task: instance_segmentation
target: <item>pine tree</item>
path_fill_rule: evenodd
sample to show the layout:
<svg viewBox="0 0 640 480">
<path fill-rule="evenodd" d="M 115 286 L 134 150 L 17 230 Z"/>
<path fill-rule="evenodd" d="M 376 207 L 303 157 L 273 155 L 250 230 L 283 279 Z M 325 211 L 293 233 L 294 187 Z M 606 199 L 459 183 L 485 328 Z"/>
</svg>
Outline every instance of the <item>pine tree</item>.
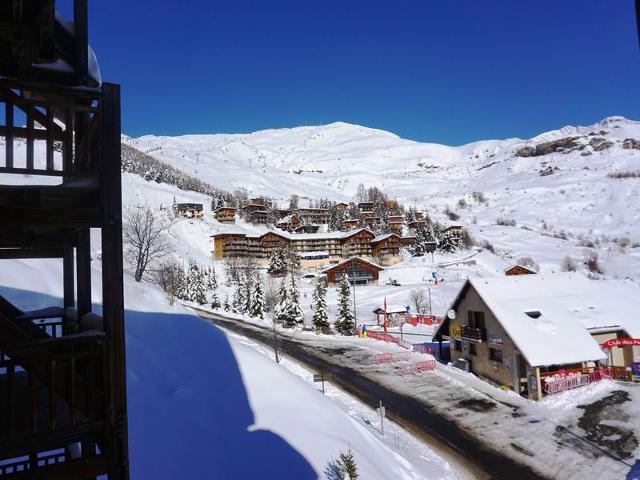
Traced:
<svg viewBox="0 0 640 480">
<path fill-rule="evenodd" d="M 218 285 L 216 272 L 214 267 L 210 267 L 207 271 L 207 289 L 215 291 L 218 287 Z"/>
<path fill-rule="evenodd" d="M 340 283 L 338 289 L 338 297 L 339 307 L 338 318 L 335 323 L 335 328 L 343 335 L 353 335 L 355 328 L 354 316 L 351 307 L 351 288 L 347 277 L 345 276 Z"/>
<path fill-rule="evenodd" d="M 252 289 L 253 281 L 251 277 L 246 272 L 242 283 L 242 287 L 244 291 L 243 302 L 242 310 L 244 314 L 250 315 L 252 311 Z"/>
<path fill-rule="evenodd" d="M 218 309 L 222 308 L 221 307 L 220 301 L 216 291 L 214 291 L 212 295 L 211 304 L 211 308 L 215 310 Z"/>
<path fill-rule="evenodd" d="M 299 293 L 293 273 L 290 277 L 289 296 L 287 306 L 287 317 L 284 325 L 291 328 L 304 324 L 304 314 L 300 305 L 299 297 Z"/>
<path fill-rule="evenodd" d="M 186 301 L 188 296 L 188 284 L 189 280 L 182 267 L 179 267 L 178 273 L 178 287 L 176 291 L 176 296 L 179 300 Z"/>
<path fill-rule="evenodd" d="M 312 322 L 316 330 L 317 331 L 323 333 L 330 333 L 330 327 L 328 317 L 326 299 L 326 292 L 327 288 L 324 279 L 319 279 L 316 284 L 313 295 L 314 306 L 314 310 Z"/>
<path fill-rule="evenodd" d="M 285 268 L 290 272 L 295 272 L 300 270 L 300 257 L 297 252 L 293 251 L 294 250 L 289 250 L 285 264 Z"/>
<path fill-rule="evenodd" d="M 445 233 L 440 239 L 438 246 L 440 250 L 446 253 L 451 253 L 455 252 L 458 247 L 458 239 L 449 233 Z"/>
<path fill-rule="evenodd" d="M 287 321 L 288 309 L 288 293 L 285 281 L 285 279 L 283 279 L 277 294 L 278 301 L 275 308 L 274 318 L 274 322 L 279 324 L 283 324 Z"/>
<path fill-rule="evenodd" d="M 229 312 L 231 310 L 231 306 L 229 303 L 229 298 L 228 293 L 225 297 L 224 303 L 223 304 L 223 308 L 225 312 Z"/>
<path fill-rule="evenodd" d="M 251 315 L 252 317 L 256 317 L 262 319 L 264 318 L 265 304 L 265 300 L 262 288 L 262 283 L 259 277 L 254 283 L 252 298 Z"/>
<path fill-rule="evenodd" d="M 349 448 L 346 453 L 340 452 L 338 461 L 335 463 L 338 469 L 342 475 L 344 480 L 357 480 L 358 477 L 357 466 L 354 455 L 351 449 Z"/>
<path fill-rule="evenodd" d="M 231 308 L 234 313 L 241 313 L 244 306 L 244 290 L 243 286 L 241 282 L 240 282 L 235 285 L 233 294 Z"/>
<path fill-rule="evenodd" d="M 191 268 L 190 273 L 190 300 L 195 302 L 200 305 L 204 305 L 207 301 L 206 294 L 206 283 L 204 270 L 200 268 L 194 263 Z"/>
<path fill-rule="evenodd" d="M 280 246 L 272 251 L 270 256 L 268 270 L 267 270 L 270 275 L 278 277 L 282 276 L 286 273 L 287 267 L 287 253 L 285 249 Z"/>
</svg>

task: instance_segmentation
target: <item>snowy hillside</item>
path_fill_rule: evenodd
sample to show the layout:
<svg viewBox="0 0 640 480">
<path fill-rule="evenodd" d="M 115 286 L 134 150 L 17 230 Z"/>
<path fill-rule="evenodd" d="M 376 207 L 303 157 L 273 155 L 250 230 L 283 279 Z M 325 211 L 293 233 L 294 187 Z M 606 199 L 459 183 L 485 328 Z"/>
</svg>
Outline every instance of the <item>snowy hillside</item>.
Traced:
<svg viewBox="0 0 640 480">
<path fill-rule="evenodd" d="M 388 132 L 342 123 L 321 126 L 262 131 L 244 135 L 190 135 L 178 137 L 145 136 L 123 140 L 145 152 L 216 186 L 229 190 L 244 189 L 251 195 L 267 195 L 284 201 L 293 193 L 312 199 L 326 197 L 335 200 L 352 200 L 358 185 L 379 186 L 390 197 L 425 208 L 434 219 L 447 221 L 443 211 L 447 204 L 460 215 L 460 223 L 467 226 L 478 240 L 489 240 L 505 258 L 532 257 L 546 270 L 557 269 L 567 253 L 580 261 L 586 248 L 596 249 L 608 275 L 635 278 L 640 268 L 640 178 L 624 174 L 640 171 L 640 123 L 620 117 L 610 117 L 590 126 L 561 128 L 527 140 L 515 139 L 482 141 L 456 147 L 408 141 Z M 622 172 L 622 179 L 609 176 Z M 482 192 L 483 197 L 473 196 L 473 192 Z"/>
</svg>

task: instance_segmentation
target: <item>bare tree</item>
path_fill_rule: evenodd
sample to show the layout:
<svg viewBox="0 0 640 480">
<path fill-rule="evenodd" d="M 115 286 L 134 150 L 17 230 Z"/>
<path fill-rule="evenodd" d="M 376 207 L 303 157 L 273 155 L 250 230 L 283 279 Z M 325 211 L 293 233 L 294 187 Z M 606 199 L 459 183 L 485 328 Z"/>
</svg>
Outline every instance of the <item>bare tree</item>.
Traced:
<svg viewBox="0 0 640 480">
<path fill-rule="evenodd" d="M 161 218 L 155 214 L 153 210 L 147 207 L 138 207 L 125 209 L 124 218 L 123 238 L 127 246 L 127 256 L 134 270 L 134 277 L 136 281 L 140 281 L 149 267 L 150 263 L 162 257 L 167 254 L 169 250 L 167 241 L 163 233 L 165 225 Z"/>
<path fill-rule="evenodd" d="M 160 287 L 167 295 L 170 305 L 173 305 L 176 296 L 178 291 L 182 285 L 184 275 L 182 267 L 178 261 L 172 259 L 161 262 L 154 270 L 150 272 L 152 281 Z"/>
<path fill-rule="evenodd" d="M 419 288 L 411 291 L 410 294 L 410 300 L 412 304 L 415 309 L 417 314 L 425 314 L 429 312 L 430 308 L 428 295 L 427 291 L 423 288 Z"/>
</svg>

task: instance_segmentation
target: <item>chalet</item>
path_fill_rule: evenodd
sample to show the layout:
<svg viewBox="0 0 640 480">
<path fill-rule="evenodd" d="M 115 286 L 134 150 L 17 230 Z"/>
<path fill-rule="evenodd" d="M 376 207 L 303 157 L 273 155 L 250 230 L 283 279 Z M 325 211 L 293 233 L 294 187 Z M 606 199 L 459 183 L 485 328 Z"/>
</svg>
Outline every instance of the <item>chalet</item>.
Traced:
<svg viewBox="0 0 640 480">
<path fill-rule="evenodd" d="M 343 258 L 350 257 L 371 256 L 371 242 L 376 236 L 369 230 L 363 228 L 343 233 L 340 239 L 342 253 L 341 255 Z"/>
<path fill-rule="evenodd" d="M 360 221 L 357 219 L 346 219 L 341 221 L 341 230 L 346 231 L 344 230 L 349 230 L 358 228 L 360 225 Z"/>
<path fill-rule="evenodd" d="M 313 223 L 328 224 L 330 221 L 331 215 L 329 209 L 323 208 L 299 208 L 297 212 L 303 218 Z"/>
<path fill-rule="evenodd" d="M 347 210 L 349 206 L 347 203 L 341 202 L 339 204 L 338 202 L 335 206 L 337 210 L 343 212 Z"/>
<path fill-rule="evenodd" d="M 346 276 L 351 284 L 362 285 L 377 284 L 379 277 L 379 273 L 384 268 L 374 263 L 358 257 L 354 257 L 322 270 L 322 273 L 326 275 L 329 284 L 335 284 L 340 282 Z"/>
<path fill-rule="evenodd" d="M 374 208 L 374 202 L 359 202 L 357 206 L 361 214 L 365 215 L 370 214 L 373 212 Z"/>
<path fill-rule="evenodd" d="M 224 223 L 235 223 L 236 209 L 232 207 L 221 207 L 213 211 L 215 219 L 219 222 Z"/>
<path fill-rule="evenodd" d="M 400 237 L 397 235 L 392 233 L 390 234 L 377 235 L 370 243 L 371 243 L 372 256 L 379 259 L 382 263 L 389 264 L 394 260 L 399 261 L 400 259 Z"/>
<path fill-rule="evenodd" d="M 424 214 L 423 212 L 417 212 L 419 211 L 415 212 L 415 220 L 418 221 L 424 220 L 425 215 Z"/>
<path fill-rule="evenodd" d="M 411 247 L 415 245 L 416 240 L 415 236 L 404 236 L 400 237 L 400 243 L 401 247 Z"/>
<path fill-rule="evenodd" d="M 508 276 L 519 275 L 536 274 L 537 272 L 527 267 L 520 265 L 516 264 L 504 270 L 505 275 Z"/>
<path fill-rule="evenodd" d="M 293 231 L 297 228 L 302 225 L 302 222 L 298 216 L 294 214 L 291 214 L 284 217 L 278 221 L 275 225 L 276 228 L 287 231 Z"/>
<path fill-rule="evenodd" d="M 404 220 L 403 216 L 388 216 L 387 223 L 390 231 L 401 236 L 403 232 Z"/>
<path fill-rule="evenodd" d="M 385 321 L 385 315 L 388 326 L 398 326 L 404 323 L 409 311 L 408 307 L 400 304 L 390 304 L 386 306 L 386 316 L 385 314 L 385 306 L 380 306 L 373 310 L 376 320 L 377 325 L 383 325 Z"/>
<path fill-rule="evenodd" d="M 1 105 L 0 132 L 3 153 L 0 157 L 0 260 L 47 258 L 59 264 L 59 277 L 45 280 L 59 286 L 63 305 L 27 312 L 7 299 L 0 299 L 0 477 L 8 479 L 71 479 L 88 478 L 129 479 L 123 279 L 120 85 L 102 82 L 97 62 L 88 42 L 88 1 L 25 0 L 17 2 L 2 2 L 0 10 L 0 99 Z M 95 232 L 101 240 L 101 256 L 91 254 Z M 99 274 L 100 279 L 93 287 L 101 305 L 94 309 L 91 284 Z M 69 22 L 58 11 L 74 12 Z"/>
<path fill-rule="evenodd" d="M 308 233 L 318 233 L 320 229 L 321 225 L 313 224 L 306 224 L 304 225 L 300 225 L 294 229 L 293 228 L 293 232 L 297 234 Z"/>
<path fill-rule="evenodd" d="M 451 339 L 451 361 L 464 359 L 472 372 L 533 399 L 540 399 L 544 395 L 555 392 L 553 382 L 570 375 L 588 382 L 597 365 L 608 364 L 622 377 L 627 375 L 626 368 L 639 359 L 632 340 L 640 338 L 640 324 L 630 312 L 640 311 L 640 295 L 637 287 L 623 281 L 593 282 L 578 274 L 539 274 L 470 279 L 466 281 L 451 306 L 448 314 L 436 333 L 434 340 Z M 600 347 L 608 341 L 621 343 L 623 347 L 610 350 L 608 354 Z"/>
<path fill-rule="evenodd" d="M 214 246 L 212 254 L 214 258 L 243 257 L 250 257 L 258 259 L 268 259 L 274 248 L 281 247 L 286 248 L 300 255 L 315 252 L 326 252 L 325 257 L 337 259 L 353 256 L 371 256 L 371 241 L 376 236 L 371 232 L 365 229 L 346 232 L 325 232 L 296 234 L 278 230 L 270 230 L 262 234 L 251 234 L 235 232 L 223 232 L 212 235 Z"/>
<path fill-rule="evenodd" d="M 365 226 L 370 228 L 378 224 L 382 224 L 382 218 L 378 216 L 368 216 L 363 219 L 363 222 Z"/>
<path fill-rule="evenodd" d="M 254 224 L 265 224 L 269 223 L 270 215 L 270 211 L 263 209 L 254 209 L 247 212 L 246 217 L 247 221 Z"/>
<path fill-rule="evenodd" d="M 195 203 L 178 203 L 174 205 L 174 212 L 177 218 L 194 218 L 198 219 L 202 218 L 203 214 L 203 204 Z"/>
<path fill-rule="evenodd" d="M 441 231 L 441 234 L 449 234 L 455 237 L 460 238 L 462 235 L 463 227 L 459 225 L 453 225 L 446 228 Z"/>
<path fill-rule="evenodd" d="M 407 225 L 409 229 L 410 232 L 414 233 L 418 230 L 426 226 L 426 222 L 423 220 L 413 220 L 415 221 L 408 222 Z"/>
</svg>

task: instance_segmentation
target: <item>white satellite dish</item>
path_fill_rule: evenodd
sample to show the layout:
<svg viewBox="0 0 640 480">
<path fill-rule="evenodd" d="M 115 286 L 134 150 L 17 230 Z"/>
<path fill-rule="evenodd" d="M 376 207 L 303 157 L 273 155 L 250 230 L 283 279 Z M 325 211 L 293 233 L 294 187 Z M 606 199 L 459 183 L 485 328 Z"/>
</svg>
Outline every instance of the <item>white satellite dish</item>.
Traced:
<svg viewBox="0 0 640 480">
<path fill-rule="evenodd" d="M 455 320 L 456 316 L 455 311 L 452 309 L 450 309 L 447 313 L 447 317 L 451 320 Z"/>
</svg>

